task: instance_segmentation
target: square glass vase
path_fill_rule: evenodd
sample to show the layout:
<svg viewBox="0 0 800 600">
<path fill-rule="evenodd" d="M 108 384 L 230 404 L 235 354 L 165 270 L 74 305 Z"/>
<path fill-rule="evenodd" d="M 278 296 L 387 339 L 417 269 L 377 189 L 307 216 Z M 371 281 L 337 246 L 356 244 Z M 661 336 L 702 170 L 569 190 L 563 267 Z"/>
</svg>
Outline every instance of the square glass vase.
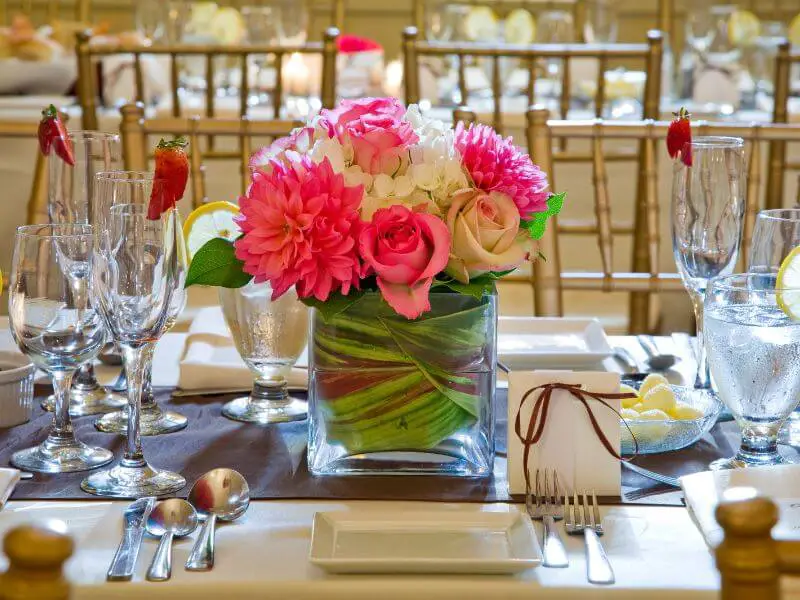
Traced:
<svg viewBox="0 0 800 600">
<path fill-rule="evenodd" d="M 477 298 L 462 293 L 433 291 L 430 295 L 431 310 L 413 321 L 396 314 L 376 292 L 368 292 L 344 310 L 326 319 L 318 308 L 312 311 L 310 358 L 308 467 L 313 475 L 358 475 L 425 474 L 476 477 L 490 476 L 493 468 L 495 433 L 494 414 L 497 347 L 497 293 Z"/>
</svg>

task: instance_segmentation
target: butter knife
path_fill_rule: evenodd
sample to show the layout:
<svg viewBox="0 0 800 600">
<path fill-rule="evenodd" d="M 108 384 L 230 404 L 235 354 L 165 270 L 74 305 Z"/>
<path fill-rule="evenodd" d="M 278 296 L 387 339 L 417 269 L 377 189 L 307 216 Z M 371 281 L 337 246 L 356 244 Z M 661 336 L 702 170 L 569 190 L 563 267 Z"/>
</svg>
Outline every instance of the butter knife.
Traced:
<svg viewBox="0 0 800 600">
<path fill-rule="evenodd" d="M 135 501 L 126 508 L 124 514 L 124 533 L 107 573 L 107 581 L 128 581 L 132 579 L 145 530 L 145 523 L 156 502 L 156 497 L 145 497 Z"/>
</svg>

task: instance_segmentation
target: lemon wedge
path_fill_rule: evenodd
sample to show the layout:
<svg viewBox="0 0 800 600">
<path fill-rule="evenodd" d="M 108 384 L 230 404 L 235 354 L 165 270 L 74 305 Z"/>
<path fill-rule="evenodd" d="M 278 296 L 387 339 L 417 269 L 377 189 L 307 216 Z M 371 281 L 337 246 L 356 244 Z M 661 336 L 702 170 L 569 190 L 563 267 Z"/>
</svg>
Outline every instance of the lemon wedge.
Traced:
<svg viewBox="0 0 800 600">
<path fill-rule="evenodd" d="M 473 6 L 468 13 L 464 25 L 466 34 L 471 41 L 493 41 L 497 38 L 498 24 L 498 20 L 493 10 L 487 6 Z"/>
<path fill-rule="evenodd" d="M 800 46 L 800 14 L 797 14 L 792 20 L 789 26 L 788 33 L 788 38 L 791 43 L 796 46 Z"/>
<path fill-rule="evenodd" d="M 776 300 L 781 309 L 793 320 L 800 320 L 800 245 L 791 251 L 783 261 L 778 272 L 776 283 Z"/>
<path fill-rule="evenodd" d="M 239 236 L 240 230 L 233 218 L 239 214 L 239 208 L 234 204 L 223 200 L 202 205 L 190 213 L 184 224 L 183 231 L 186 242 L 188 255 L 190 260 L 199 249 L 210 240 L 218 237 L 233 241 Z"/>
<path fill-rule="evenodd" d="M 517 8 L 510 12 L 505 20 L 504 29 L 504 34 L 506 42 L 514 44 L 529 44 L 534 41 L 536 34 L 536 26 L 534 18 L 529 11 L 523 8 Z"/>
<path fill-rule="evenodd" d="M 757 16 L 751 12 L 746 10 L 737 10 L 730 14 L 728 25 L 728 36 L 731 43 L 736 46 L 744 47 L 753 45 L 760 34 L 761 25 Z"/>
</svg>

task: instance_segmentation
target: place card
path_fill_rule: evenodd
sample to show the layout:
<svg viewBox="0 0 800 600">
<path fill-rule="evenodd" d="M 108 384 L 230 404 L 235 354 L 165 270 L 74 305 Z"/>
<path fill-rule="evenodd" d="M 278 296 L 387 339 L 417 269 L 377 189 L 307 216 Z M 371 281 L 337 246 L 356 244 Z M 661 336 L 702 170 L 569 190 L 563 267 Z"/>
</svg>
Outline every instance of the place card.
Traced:
<svg viewBox="0 0 800 600">
<path fill-rule="evenodd" d="M 535 469 L 555 469 L 558 475 L 561 493 L 588 490 L 604 496 L 619 496 L 621 492 L 621 471 L 619 461 L 606 449 L 592 423 L 586 407 L 591 410 L 599 429 L 613 450 L 619 454 L 621 436 L 620 419 L 621 401 L 617 399 L 596 399 L 584 394 L 586 405 L 565 389 L 553 389 L 546 414 L 539 413 L 538 420 L 545 419 L 541 437 L 529 450 L 528 469 L 532 486 L 535 486 Z M 530 390 L 554 383 L 580 385 L 582 391 L 603 394 L 619 393 L 620 377 L 618 373 L 558 371 L 513 371 L 509 374 L 507 455 L 509 491 L 510 495 L 523 495 L 526 491 L 524 464 L 524 444 L 514 429 L 519 412 L 520 432 L 523 438 L 527 436 L 535 403 L 544 390 L 536 390 L 523 401 L 523 397 Z"/>
</svg>

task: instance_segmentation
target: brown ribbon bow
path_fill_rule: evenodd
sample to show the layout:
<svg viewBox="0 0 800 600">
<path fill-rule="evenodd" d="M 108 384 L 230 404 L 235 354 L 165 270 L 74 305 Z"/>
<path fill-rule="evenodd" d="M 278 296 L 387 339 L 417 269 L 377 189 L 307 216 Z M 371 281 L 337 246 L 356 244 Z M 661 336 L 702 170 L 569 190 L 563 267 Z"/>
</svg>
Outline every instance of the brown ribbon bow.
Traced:
<svg viewBox="0 0 800 600">
<path fill-rule="evenodd" d="M 610 442 L 603 432 L 596 418 L 587 398 L 594 399 L 622 418 L 620 414 L 605 401 L 635 397 L 632 393 L 603 393 L 584 390 L 580 384 L 550 383 L 529 389 L 522 397 L 516 416 L 514 429 L 517 436 L 524 446 L 523 465 L 526 484 L 526 489 L 530 489 L 529 460 L 530 450 L 542 437 L 546 423 L 553 390 L 565 390 L 583 404 L 597 437 L 608 453 L 618 460 L 624 460 Z M 541 391 L 534 404 L 526 435 L 522 436 L 521 417 L 522 409 L 527 399 L 540 389 Z M 631 431 L 635 446 L 634 456 L 638 454 L 638 442 Z"/>
</svg>

